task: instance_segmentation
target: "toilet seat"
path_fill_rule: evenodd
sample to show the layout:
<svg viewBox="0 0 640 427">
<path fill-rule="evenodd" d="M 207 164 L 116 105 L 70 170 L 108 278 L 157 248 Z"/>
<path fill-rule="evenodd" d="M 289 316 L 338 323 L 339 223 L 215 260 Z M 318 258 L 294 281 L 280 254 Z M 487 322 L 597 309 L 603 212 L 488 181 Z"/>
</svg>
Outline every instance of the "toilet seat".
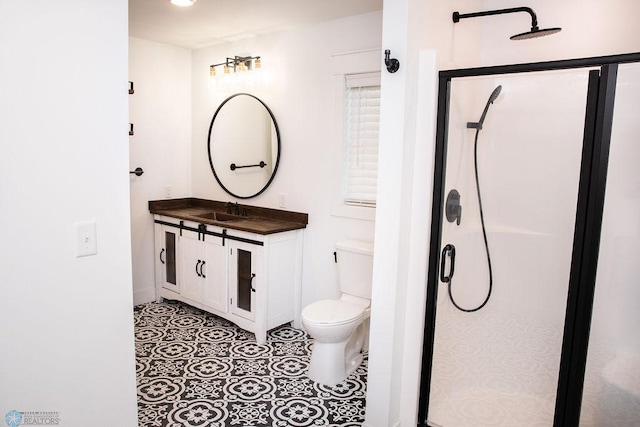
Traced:
<svg viewBox="0 0 640 427">
<path fill-rule="evenodd" d="M 352 322 L 361 317 L 364 311 L 363 307 L 347 302 L 340 300 L 323 300 L 311 304 L 304 308 L 302 312 L 302 317 L 308 322 L 316 324 L 337 325 L 341 325 Z"/>
</svg>

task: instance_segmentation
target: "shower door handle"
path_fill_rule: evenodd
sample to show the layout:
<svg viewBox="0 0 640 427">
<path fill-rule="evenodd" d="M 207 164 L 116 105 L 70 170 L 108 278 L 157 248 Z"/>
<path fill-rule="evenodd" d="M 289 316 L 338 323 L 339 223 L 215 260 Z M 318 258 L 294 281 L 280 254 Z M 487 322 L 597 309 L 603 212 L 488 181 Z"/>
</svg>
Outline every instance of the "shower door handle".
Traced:
<svg viewBox="0 0 640 427">
<path fill-rule="evenodd" d="M 440 280 L 445 283 L 449 283 L 454 275 L 455 259 L 455 246 L 451 244 L 448 244 L 443 248 L 441 256 L 440 275 Z M 449 274 L 445 276 L 444 272 L 446 261 L 447 255 L 450 255 L 451 258 Z"/>
</svg>

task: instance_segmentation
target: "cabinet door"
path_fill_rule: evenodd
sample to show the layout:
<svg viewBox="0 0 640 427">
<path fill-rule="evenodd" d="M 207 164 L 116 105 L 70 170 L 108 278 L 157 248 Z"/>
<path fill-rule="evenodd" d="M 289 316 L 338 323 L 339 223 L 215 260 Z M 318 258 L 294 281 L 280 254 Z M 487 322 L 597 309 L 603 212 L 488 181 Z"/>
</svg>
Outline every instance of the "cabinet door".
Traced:
<svg viewBox="0 0 640 427">
<path fill-rule="evenodd" d="M 181 282 L 180 292 L 182 296 L 198 302 L 201 300 L 202 292 L 202 265 L 203 261 L 201 255 L 201 247 L 202 243 L 198 238 L 198 234 L 190 231 L 183 231 L 183 235 L 180 238 Z"/>
<path fill-rule="evenodd" d="M 235 314 L 251 320 L 255 320 L 256 287 L 258 282 L 255 271 L 256 264 L 255 247 L 256 246 L 239 242 L 234 242 L 230 247 L 229 270 L 230 311 Z"/>
<path fill-rule="evenodd" d="M 157 292 L 161 289 L 165 281 L 166 251 L 164 241 L 164 234 L 162 225 L 158 224 L 154 224 L 154 264 L 155 284 Z"/>
<path fill-rule="evenodd" d="M 222 245 L 222 241 L 219 237 L 206 236 L 205 240 L 203 254 L 203 263 L 201 268 L 201 272 L 203 283 L 203 299 L 202 303 L 207 306 L 225 313 L 228 311 L 227 270 L 228 263 L 227 258 L 227 248 Z"/>
<path fill-rule="evenodd" d="M 161 286 L 179 293 L 178 275 L 177 270 L 178 252 L 178 237 L 176 228 L 165 226 L 159 226 L 159 241 L 157 257 L 157 262 L 160 262 L 160 268 L 156 270 L 161 276 L 155 279 L 160 282 Z"/>
</svg>

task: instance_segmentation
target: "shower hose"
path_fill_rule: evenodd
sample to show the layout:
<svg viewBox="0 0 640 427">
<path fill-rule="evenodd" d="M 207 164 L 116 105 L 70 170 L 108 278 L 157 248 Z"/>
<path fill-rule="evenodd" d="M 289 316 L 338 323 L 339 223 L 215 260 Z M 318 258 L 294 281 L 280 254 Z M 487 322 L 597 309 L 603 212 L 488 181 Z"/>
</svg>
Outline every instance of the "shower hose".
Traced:
<svg viewBox="0 0 640 427">
<path fill-rule="evenodd" d="M 449 280 L 448 287 L 448 291 L 449 297 L 452 303 L 458 310 L 469 313 L 477 311 L 483 308 L 489 300 L 492 292 L 493 283 L 492 266 L 485 225 L 479 180 L 478 171 L 478 156 L 477 154 L 478 140 L 480 128 L 476 129 L 474 144 L 474 164 L 475 178 L 478 201 L 480 218 L 483 237 L 489 276 L 489 288 L 485 300 L 478 306 L 471 309 L 466 309 L 460 306 L 455 300 L 452 293 L 452 285 L 453 279 Z"/>
</svg>

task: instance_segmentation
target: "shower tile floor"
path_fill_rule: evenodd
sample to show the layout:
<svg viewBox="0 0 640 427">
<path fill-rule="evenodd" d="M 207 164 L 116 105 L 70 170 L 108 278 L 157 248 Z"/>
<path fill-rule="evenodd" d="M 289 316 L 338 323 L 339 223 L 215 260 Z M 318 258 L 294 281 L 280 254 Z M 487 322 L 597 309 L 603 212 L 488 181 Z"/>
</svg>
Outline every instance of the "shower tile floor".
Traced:
<svg viewBox="0 0 640 427">
<path fill-rule="evenodd" d="M 488 308 L 472 314 L 462 313 L 453 309 L 444 296 L 445 303 L 438 305 L 439 316 L 436 331 L 429 419 L 430 425 L 448 427 L 541 427 L 551 426 L 553 422 L 562 336 L 562 323 L 552 324 L 547 321 L 534 320 L 519 314 L 494 311 Z M 640 409 L 640 373 L 633 363 L 627 363 L 628 367 L 622 367 L 610 373 L 609 377 L 626 379 L 632 385 L 626 391 L 604 377 L 594 376 L 586 383 L 580 425 L 586 427 L 638 427 Z M 594 372 L 607 372 L 606 362 L 617 358 L 606 349 L 592 345 L 590 349 L 590 362 Z"/>
<path fill-rule="evenodd" d="M 170 427 L 187 426 L 219 427 L 226 426 L 360 426 L 364 420 L 367 368 L 367 354 L 359 368 L 343 382 L 333 387 L 323 386 L 308 379 L 305 373 L 309 363 L 312 341 L 305 332 L 288 326 L 279 327 L 269 332 L 266 345 L 258 345 L 253 334 L 243 330 L 228 321 L 182 303 L 165 301 L 137 306 L 134 310 L 139 427 L 166 426 Z"/>
<path fill-rule="evenodd" d="M 533 427 L 552 426 L 562 332 L 561 327 L 555 328 L 531 321 L 524 321 L 518 316 L 492 311 L 488 308 L 472 314 L 456 311 L 449 303 L 438 305 L 439 315 L 436 331 L 432 386 L 429 419 L 433 425 L 446 427 L 511 426 Z"/>
</svg>

